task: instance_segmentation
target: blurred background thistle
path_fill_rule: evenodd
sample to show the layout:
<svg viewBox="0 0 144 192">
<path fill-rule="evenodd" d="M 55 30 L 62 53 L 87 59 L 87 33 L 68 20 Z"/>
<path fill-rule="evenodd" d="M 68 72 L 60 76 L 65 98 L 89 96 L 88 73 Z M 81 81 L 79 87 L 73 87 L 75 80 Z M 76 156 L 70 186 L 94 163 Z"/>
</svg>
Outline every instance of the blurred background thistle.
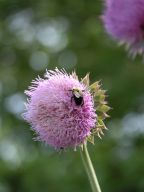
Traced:
<svg viewBox="0 0 144 192">
<path fill-rule="evenodd" d="M 110 112 L 111 119 L 107 120 L 106 124 L 110 131 L 106 131 L 102 141 L 97 138 L 95 146 L 89 146 L 91 156 L 99 176 L 102 191 L 113 192 L 120 192 L 124 191 L 131 192 L 144 192 L 144 179 L 143 175 L 144 171 L 144 157 L 143 153 L 144 149 L 144 90 L 143 86 L 144 78 L 144 65 L 141 64 L 141 58 L 137 57 L 134 61 L 127 57 L 127 54 L 122 47 L 117 48 L 117 43 L 110 39 L 105 32 L 104 27 L 99 17 L 102 13 L 103 7 L 102 1 L 95 1 L 91 0 L 87 2 L 83 0 L 76 1 L 54 0 L 29 1 L 25 0 L 18 1 L 2 0 L 0 4 L 0 103 L 0 188 L 0 192 L 32 192 L 47 191 L 54 192 L 58 191 L 69 192 L 77 191 L 89 192 L 91 191 L 78 154 L 70 151 L 59 156 L 55 151 L 37 142 L 32 142 L 33 133 L 29 131 L 29 125 L 22 120 L 21 114 L 24 110 L 23 102 L 27 101 L 22 91 L 27 88 L 32 79 L 44 73 L 46 69 L 54 69 L 55 67 L 64 68 L 69 72 L 76 69 L 78 75 L 82 77 L 89 71 L 91 75 L 91 82 L 102 80 L 104 89 L 108 90 L 107 95 L 110 95 L 107 99 L 112 109 Z"/>
</svg>

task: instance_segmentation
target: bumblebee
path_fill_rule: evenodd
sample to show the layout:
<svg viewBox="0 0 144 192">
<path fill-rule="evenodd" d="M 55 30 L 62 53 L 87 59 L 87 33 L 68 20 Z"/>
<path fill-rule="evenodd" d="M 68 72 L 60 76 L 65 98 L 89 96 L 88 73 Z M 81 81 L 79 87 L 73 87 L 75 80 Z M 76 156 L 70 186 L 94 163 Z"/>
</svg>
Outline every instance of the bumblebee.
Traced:
<svg viewBox="0 0 144 192">
<path fill-rule="evenodd" d="M 83 106 L 84 104 L 83 94 L 83 90 L 81 90 L 77 88 L 74 88 L 70 91 L 72 91 L 71 103 L 73 99 L 75 103 L 77 106 Z"/>
</svg>

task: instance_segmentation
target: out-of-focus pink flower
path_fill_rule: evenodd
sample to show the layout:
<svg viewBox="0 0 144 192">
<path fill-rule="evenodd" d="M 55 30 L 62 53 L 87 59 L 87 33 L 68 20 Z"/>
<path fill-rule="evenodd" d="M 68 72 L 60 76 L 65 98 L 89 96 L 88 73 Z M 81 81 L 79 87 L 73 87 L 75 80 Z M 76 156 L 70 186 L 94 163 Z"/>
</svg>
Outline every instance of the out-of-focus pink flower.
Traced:
<svg viewBox="0 0 144 192">
<path fill-rule="evenodd" d="M 126 44 L 126 46 L 129 50 L 129 53 L 133 55 L 134 56 L 138 54 L 143 54 L 144 52 L 144 0 L 105 0 L 105 8 L 104 13 L 102 17 L 107 32 L 115 39 L 120 41 L 120 44 Z"/>
<path fill-rule="evenodd" d="M 79 81 L 77 77 L 74 73 L 70 75 L 63 70 L 59 71 L 57 68 L 55 71 L 47 71 L 45 75 L 45 79 L 39 78 L 32 82 L 32 86 L 25 92 L 29 99 L 26 105 L 26 111 L 24 115 L 25 120 L 31 124 L 32 128 L 37 134 L 37 139 L 46 143 L 52 146 L 57 149 L 71 147 L 75 147 L 83 143 L 86 138 L 91 134 L 91 130 L 96 126 L 97 117 L 95 112 L 94 103 L 93 97 L 87 87 L 83 83 Z M 82 101 L 78 104 L 75 99 L 73 90 L 77 90 L 81 92 Z"/>
</svg>

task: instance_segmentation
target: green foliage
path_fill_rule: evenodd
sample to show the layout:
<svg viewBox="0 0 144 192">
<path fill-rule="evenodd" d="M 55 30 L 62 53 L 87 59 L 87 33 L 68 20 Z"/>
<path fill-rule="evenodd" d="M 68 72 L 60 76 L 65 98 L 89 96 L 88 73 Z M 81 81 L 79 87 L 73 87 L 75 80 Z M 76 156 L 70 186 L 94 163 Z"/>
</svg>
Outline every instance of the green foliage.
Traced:
<svg viewBox="0 0 144 192">
<path fill-rule="evenodd" d="M 102 140 L 96 138 L 94 146 L 89 146 L 92 159 L 97 172 L 102 191 L 111 192 L 144 192 L 144 179 L 143 175 L 144 171 L 144 157 L 143 153 L 144 149 L 143 115 L 144 111 L 144 90 L 143 86 L 144 78 L 144 66 L 140 57 L 133 60 L 129 58 L 123 48 L 118 47 L 106 34 L 99 17 L 102 12 L 102 1 L 91 0 L 87 1 L 81 0 L 77 1 L 67 0 L 28 0 L 1 0 L 0 3 L 0 106 L 0 192 L 49 192 L 65 191 L 91 192 L 90 187 L 80 159 L 79 152 L 68 151 L 65 153 L 59 154 L 48 147 L 32 140 L 34 136 L 28 125 L 22 120 L 21 114 L 24 109 L 23 103 L 25 100 L 24 91 L 30 84 L 31 80 L 44 73 L 46 69 L 62 68 L 63 67 L 70 72 L 75 69 L 78 75 L 82 77 L 90 71 L 90 78 L 92 82 L 101 80 L 104 87 L 107 91 L 109 106 L 113 107 L 109 114 L 111 115 L 106 124 L 109 130 L 105 132 Z M 98 99 L 103 100 L 103 97 Z"/>
</svg>

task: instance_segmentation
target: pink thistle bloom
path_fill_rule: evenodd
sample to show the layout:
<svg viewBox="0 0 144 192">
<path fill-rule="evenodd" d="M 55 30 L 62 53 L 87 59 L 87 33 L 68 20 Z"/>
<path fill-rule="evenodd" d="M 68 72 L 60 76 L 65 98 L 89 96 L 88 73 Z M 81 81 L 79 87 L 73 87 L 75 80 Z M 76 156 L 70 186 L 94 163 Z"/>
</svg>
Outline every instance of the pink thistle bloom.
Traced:
<svg viewBox="0 0 144 192">
<path fill-rule="evenodd" d="M 128 49 L 130 54 L 134 57 L 138 54 L 140 55 L 144 53 L 144 0 L 105 0 L 105 8 L 104 13 L 102 17 L 103 20 L 107 31 L 112 37 L 120 42 L 120 44 L 126 44 L 126 48 Z"/>
<path fill-rule="evenodd" d="M 38 78 L 32 82 L 32 86 L 25 92 L 29 99 L 26 105 L 26 111 L 24 114 L 24 119 L 31 124 L 32 129 L 36 132 L 37 136 L 37 140 L 40 140 L 56 149 L 72 147 L 73 148 L 83 143 L 86 138 L 91 134 L 91 130 L 96 126 L 97 117 L 95 112 L 93 96 L 91 94 L 86 85 L 79 81 L 75 73 L 69 75 L 63 70 L 60 71 L 56 68 L 55 71 L 47 71 L 45 75 L 45 79 Z M 76 90 L 76 94 L 81 93 L 81 100 L 77 104 L 77 99 L 73 97 L 75 96 L 73 90 Z"/>
</svg>

